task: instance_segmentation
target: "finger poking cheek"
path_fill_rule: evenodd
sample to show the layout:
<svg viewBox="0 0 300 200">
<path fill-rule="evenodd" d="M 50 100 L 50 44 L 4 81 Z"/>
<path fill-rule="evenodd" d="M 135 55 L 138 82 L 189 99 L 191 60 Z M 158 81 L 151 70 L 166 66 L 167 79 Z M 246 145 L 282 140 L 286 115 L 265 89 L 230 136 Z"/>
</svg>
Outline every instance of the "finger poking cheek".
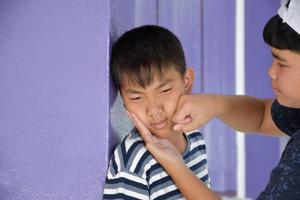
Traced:
<svg viewBox="0 0 300 200">
<path fill-rule="evenodd" d="M 173 130 L 176 131 L 182 131 L 182 127 L 186 124 L 188 124 L 192 122 L 192 118 L 191 115 L 186 116 L 183 120 L 182 120 L 178 123 L 177 123 L 173 126 Z"/>
<path fill-rule="evenodd" d="M 146 142 L 148 142 L 152 140 L 152 135 L 149 130 L 143 123 L 141 120 L 139 120 L 137 116 L 133 113 L 131 113 L 131 115 L 133 119 L 133 121 L 136 127 L 139 131 L 144 140 L 146 140 Z"/>
<path fill-rule="evenodd" d="M 193 120 L 192 119 L 191 115 L 189 115 L 185 117 L 182 123 L 189 123 Z"/>
</svg>

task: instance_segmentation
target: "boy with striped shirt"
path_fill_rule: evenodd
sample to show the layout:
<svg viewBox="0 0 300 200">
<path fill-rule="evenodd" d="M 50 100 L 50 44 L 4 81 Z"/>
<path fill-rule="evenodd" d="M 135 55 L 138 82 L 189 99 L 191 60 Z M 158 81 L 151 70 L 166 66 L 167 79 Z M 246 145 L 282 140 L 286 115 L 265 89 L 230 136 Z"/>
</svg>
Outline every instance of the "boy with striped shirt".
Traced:
<svg viewBox="0 0 300 200">
<path fill-rule="evenodd" d="M 124 102 L 124 106 L 130 114 L 137 118 L 157 137 L 161 139 L 168 140 L 181 155 L 187 167 L 200 179 L 209 187 L 210 183 L 207 164 L 205 143 L 202 135 L 198 130 L 192 131 L 186 134 L 180 131 L 173 130 L 173 126 L 172 117 L 176 110 L 179 97 L 185 94 L 191 93 L 194 76 L 191 68 L 186 68 L 184 53 L 180 42 L 174 34 L 165 28 L 151 25 L 147 25 L 133 29 L 123 34 L 113 46 L 112 53 L 111 67 L 114 81 L 119 90 Z M 184 199 L 184 197 L 165 170 L 155 159 L 146 148 L 143 139 L 140 137 L 138 129 L 134 128 L 117 147 L 114 152 L 110 161 L 104 192 L 103 199 L 149 199 L 153 200 L 180 199 Z"/>
</svg>

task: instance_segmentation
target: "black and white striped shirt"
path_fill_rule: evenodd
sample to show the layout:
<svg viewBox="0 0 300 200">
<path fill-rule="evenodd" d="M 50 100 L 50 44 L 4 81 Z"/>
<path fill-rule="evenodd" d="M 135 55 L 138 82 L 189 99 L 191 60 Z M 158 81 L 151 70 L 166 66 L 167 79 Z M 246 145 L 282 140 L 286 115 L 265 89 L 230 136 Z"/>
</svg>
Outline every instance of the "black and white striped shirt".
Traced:
<svg viewBox="0 0 300 200">
<path fill-rule="evenodd" d="M 116 148 L 109 164 L 109 168 L 107 174 L 106 183 L 104 187 L 104 194 L 103 199 L 120 199 L 133 200 L 137 199 L 150 200 L 171 200 L 184 199 L 180 192 L 174 183 L 171 178 L 145 147 L 142 139 L 139 135 L 135 128 Z M 210 188 L 210 179 L 208 175 L 207 159 L 205 143 L 203 136 L 198 130 L 195 131 L 191 132 L 186 136 L 187 142 L 186 150 L 182 155 L 186 164 L 197 176 L 200 179 Z"/>
</svg>

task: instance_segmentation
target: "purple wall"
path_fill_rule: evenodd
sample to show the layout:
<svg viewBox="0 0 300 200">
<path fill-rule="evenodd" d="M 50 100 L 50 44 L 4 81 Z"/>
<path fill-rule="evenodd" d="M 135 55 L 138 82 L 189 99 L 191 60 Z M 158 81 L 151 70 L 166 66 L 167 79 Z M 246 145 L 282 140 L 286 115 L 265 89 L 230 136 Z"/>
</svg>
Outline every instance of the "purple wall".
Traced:
<svg viewBox="0 0 300 200">
<path fill-rule="evenodd" d="M 195 73 L 195 77 L 193 91 L 200 93 L 202 86 L 202 39 L 203 35 L 202 28 L 202 2 L 198 0 L 190 0 L 187 4 L 185 1 L 169 0 L 165 0 L 163 1 L 159 1 L 158 8 L 158 24 L 162 26 L 166 27 L 176 34 L 179 38 L 182 44 L 185 54 L 186 59 L 187 67 L 192 67 Z"/>
<path fill-rule="evenodd" d="M 216 0 L 210 0 L 208 1 L 204 1 L 203 13 L 203 29 L 204 33 L 203 42 L 203 71 L 202 75 L 203 81 L 203 93 L 234 94 L 235 82 L 234 72 L 235 32 L 235 0 L 224 1 Z M 234 194 L 236 191 L 236 136 L 231 129 L 219 121 L 213 120 L 205 127 L 204 131 L 209 153 L 209 168 L 212 180 L 212 185 L 213 189 L 223 194 Z"/>
<path fill-rule="evenodd" d="M 267 74 L 267 71 L 272 61 L 271 53 L 269 47 L 264 43 L 262 35 L 264 26 L 271 17 L 276 14 L 280 4 L 280 0 L 267 0 L 263 1 L 246 1 L 246 54 L 246 94 L 264 98 L 272 97 L 271 85 L 270 79 Z M 270 173 L 277 163 L 279 159 L 279 139 L 277 138 L 263 137 L 255 135 L 248 135 L 246 137 L 246 166 L 247 170 L 246 173 L 247 197 L 255 198 L 264 189 L 269 178 Z"/>
<path fill-rule="evenodd" d="M 158 24 L 159 16 L 159 0 L 152 0 L 148 1 L 134 0 L 135 4 L 135 26 L 139 26 L 149 24 Z"/>
<path fill-rule="evenodd" d="M 165 26 L 176 33 L 182 42 L 186 55 L 188 65 L 194 67 L 196 74 L 194 92 L 234 94 L 234 0 L 224 2 L 217 0 L 204 1 L 194 0 L 189 2 L 174 0 L 157 1 L 107 0 L 67 1 L 1 0 L 0 5 L 0 141 L 0 199 L 101 199 L 107 164 L 111 150 L 118 139 L 118 133 L 127 131 L 130 125 L 129 121 L 123 120 L 126 116 L 122 108 L 122 104 L 110 82 L 108 62 L 111 43 L 121 34 L 132 27 L 147 24 L 157 24 Z M 253 1 L 246 2 L 246 40 L 247 94 L 263 97 L 272 96 L 268 83 L 267 70 L 271 57 L 266 45 L 262 43 L 261 30 L 267 19 L 274 14 L 278 6 L 274 1 L 268 0 L 258 4 Z M 222 192 L 234 191 L 236 186 L 235 136 L 230 129 L 217 121 L 213 121 L 204 128 L 208 151 L 210 171 L 213 189 Z M 269 172 L 278 160 L 278 140 L 247 136 L 247 195 L 253 197 L 262 190 L 268 178 Z M 114 103 L 111 118 L 112 132 L 109 123 L 110 109 Z"/>
<path fill-rule="evenodd" d="M 126 31 L 134 27 L 135 14 L 134 10 L 135 6 L 134 5 L 134 1 L 130 0 L 111 0 L 110 3 L 110 47 L 114 43 L 116 39 L 120 36 Z M 132 128 L 131 124 L 123 107 L 123 103 L 117 89 L 112 87 L 111 94 L 111 100 L 110 121 L 111 129 L 110 140 L 110 144 L 109 150 L 111 154 L 115 147 L 121 140 L 125 135 L 127 135 Z"/>
<path fill-rule="evenodd" d="M 0 5 L 0 120 L 0 199 L 14 199 L 18 200 L 31 199 L 101 199 L 102 187 L 105 177 L 108 158 L 108 141 L 109 129 L 108 125 L 109 97 L 108 53 L 109 39 L 109 6 L 108 1 L 70 1 L 54 0 L 50 1 L 20 0 L 1 0 Z"/>
</svg>

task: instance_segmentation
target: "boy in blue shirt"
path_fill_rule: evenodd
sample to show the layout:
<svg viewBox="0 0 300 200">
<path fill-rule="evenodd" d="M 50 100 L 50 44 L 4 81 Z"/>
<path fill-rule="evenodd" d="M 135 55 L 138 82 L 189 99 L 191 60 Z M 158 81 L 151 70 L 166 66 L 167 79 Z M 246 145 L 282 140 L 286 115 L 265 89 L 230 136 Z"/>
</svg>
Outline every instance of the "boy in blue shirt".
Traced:
<svg viewBox="0 0 300 200">
<path fill-rule="evenodd" d="M 206 186 L 210 186 L 207 163 L 205 143 L 202 135 L 197 129 L 185 134 L 181 131 L 177 131 L 173 130 L 173 126 L 172 117 L 176 110 L 178 100 L 180 96 L 191 93 L 194 77 L 192 68 L 187 69 L 183 50 L 179 40 L 173 33 L 163 27 L 148 25 L 133 29 L 123 34 L 113 46 L 112 50 L 111 67 L 114 81 L 119 90 L 124 102 L 124 105 L 128 112 L 135 114 L 155 136 L 161 139 L 169 141 L 180 154 L 185 164 L 193 173 L 197 178 L 204 182 Z M 149 152 L 145 146 L 144 142 L 140 136 L 138 130 L 134 128 L 116 148 L 110 161 L 108 170 L 103 199 L 182 199 L 184 198 L 179 190 L 165 170 L 154 158 Z"/>
</svg>

